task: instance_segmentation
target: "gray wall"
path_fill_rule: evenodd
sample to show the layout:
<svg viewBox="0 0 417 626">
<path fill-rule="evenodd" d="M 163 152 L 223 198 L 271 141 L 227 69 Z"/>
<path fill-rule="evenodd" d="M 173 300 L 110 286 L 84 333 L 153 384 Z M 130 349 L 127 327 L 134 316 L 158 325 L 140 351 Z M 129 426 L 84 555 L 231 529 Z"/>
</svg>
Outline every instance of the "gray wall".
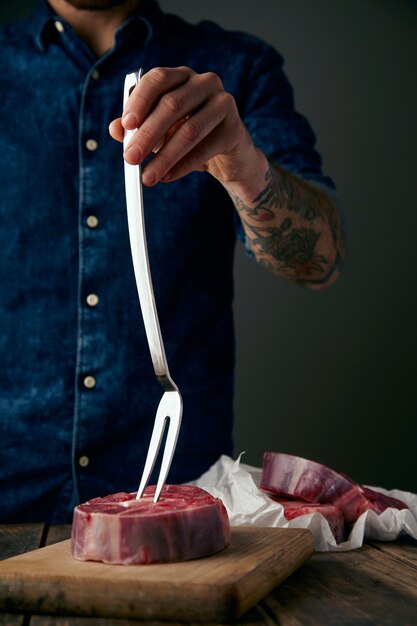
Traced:
<svg viewBox="0 0 417 626">
<path fill-rule="evenodd" d="M 245 462 L 260 465 L 264 450 L 279 450 L 310 457 L 351 475 L 360 482 L 417 492 L 416 440 L 417 436 L 415 367 L 417 306 L 415 293 L 417 212 L 416 192 L 417 100 L 417 3 L 407 0 L 279 0 L 191 2 L 187 0 L 161 0 L 161 7 L 193 21 L 209 17 L 227 28 L 250 31 L 274 44 L 286 58 L 286 70 L 295 89 L 297 108 L 309 118 L 317 134 L 326 172 L 335 179 L 349 220 L 349 258 L 340 280 L 324 292 L 311 292 L 273 277 L 246 257 L 241 247 L 236 254 L 236 313 L 238 352 L 236 411 L 236 452 L 246 450 Z M 25 11 L 32 3 L 15 0 L 13 8 L 0 7 L 0 20 L 7 20 Z"/>
</svg>

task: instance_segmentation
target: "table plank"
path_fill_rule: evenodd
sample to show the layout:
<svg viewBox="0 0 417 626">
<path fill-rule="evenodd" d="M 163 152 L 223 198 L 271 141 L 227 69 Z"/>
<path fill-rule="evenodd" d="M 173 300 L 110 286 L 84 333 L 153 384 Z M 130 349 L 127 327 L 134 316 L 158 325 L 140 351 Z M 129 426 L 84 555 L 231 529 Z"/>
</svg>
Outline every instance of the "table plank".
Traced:
<svg viewBox="0 0 417 626">
<path fill-rule="evenodd" d="M 345 553 L 328 553 L 316 554 L 261 603 L 280 626 L 316 626 L 320 625 L 355 626 L 413 626 L 417 623 L 417 577 L 415 569 L 370 546 L 365 546 L 361 549 Z"/>
<path fill-rule="evenodd" d="M 4 559 L 36 549 L 42 545 L 45 532 L 45 524 L 2 524 L 0 527 L 0 560 Z M 23 614 L 14 614 L 0 613 L 0 626 L 22 626 L 27 624 L 29 617 L 25 618 Z"/>
<path fill-rule="evenodd" d="M 51 545 L 55 543 L 69 539 L 71 536 L 71 523 L 66 525 L 50 526 L 47 531 L 45 545 Z"/>
<path fill-rule="evenodd" d="M 33 615 L 30 619 L 29 626 L 136 626 L 193 626 L 192 624 L 186 624 L 178 622 L 160 622 L 150 621 L 130 620 L 107 618 L 81 617 L 71 616 L 65 617 L 41 615 Z M 222 626 L 276 626 L 276 622 L 266 613 L 258 607 L 255 607 L 246 613 L 239 621 L 232 624 L 222 624 Z M 206 624 L 195 624 L 194 626 L 219 626 L 218 624 L 204 623 Z M 9 626 L 16 626 L 12 624 Z"/>
<path fill-rule="evenodd" d="M 45 528 L 44 524 L 4 524 L 0 526 L 0 560 L 21 554 L 37 548 L 41 546 Z"/>
<path fill-rule="evenodd" d="M 22 615 L 12 614 L 8 614 L 0 613 L 0 626 L 23 626 L 25 623 L 25 617 Z"/>
<path fill-rule="evenodd" d="M 403 537 L 394 542 L 370 542 L 372 547 L 383 552 L 390 557 L 417 569 L 417 541 L 408 536 L 409 537 Z"/>
</svg>

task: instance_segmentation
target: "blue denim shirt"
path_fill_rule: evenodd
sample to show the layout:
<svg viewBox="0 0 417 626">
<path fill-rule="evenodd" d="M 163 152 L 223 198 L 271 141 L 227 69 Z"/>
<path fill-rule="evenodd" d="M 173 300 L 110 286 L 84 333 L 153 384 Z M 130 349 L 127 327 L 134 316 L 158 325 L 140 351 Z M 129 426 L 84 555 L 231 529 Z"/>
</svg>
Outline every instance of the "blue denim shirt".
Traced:
<svg viewBox="0 0 417 626">
<path fill-rule="evenodd" d="M 322 174 L 320 158 L 314 147 L 315 138 L 307 121 L 294 112 L 292 90 L 282 70 L 282 57 L 265 43 L 246 34 L 228 33 L 208 21 L 195 26 L 162 12 L 154 0 L 143 0 L 138 11 L 117 31 L 114 48 L 98 59 L 66 23 L 56 17 L 44 1 L 30 17 L 0 30 L 0 256 L 0 521 L 69 521 L 75 504 L 95 496 L 137 488 L 161 390 L 155 378 L 141 318 L 128 241 L 121 145 L 108 136 L 108 123 L 121 114 L 124 75 L 143 67 L 188 65 L 198 72 L 213 71 L 221 76 L 226 90 L 234 94 L 241 114 L 255 141 L 269 157 L 302 176 L 332 187 L 332 182 Z M 144 190 L 148 244 L 155 294 L 170 370 L 184 397 L 184 418 L 169 481 L 180 482 L 196 478 L 224 453 L 232 454 L 234 347 L 232 310 L 234 245 L 241 231 L 233 205 L 223 187 L 206 173 L 194 173 L 179 181 Z"/>
</svg>

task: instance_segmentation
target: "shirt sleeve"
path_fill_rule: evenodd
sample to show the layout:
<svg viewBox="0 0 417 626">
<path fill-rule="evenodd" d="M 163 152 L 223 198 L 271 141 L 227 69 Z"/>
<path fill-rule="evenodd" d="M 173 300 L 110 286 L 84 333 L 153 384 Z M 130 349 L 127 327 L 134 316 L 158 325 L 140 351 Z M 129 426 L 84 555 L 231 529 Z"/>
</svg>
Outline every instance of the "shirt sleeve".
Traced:
<svg viewBox="0 0 417 626">
<path fill-rule="evenodd" d="M 271 161 L 275 162 L 303 179 L 324 187 L 339 202 L 333 180 L 322 172 L 322 158 L 316 148 L 316 136 L 308 120 L 295 110 L 293 89 L 283 69 L 283 57 L 271 46 L 259 40 L 259 46 L 255 60 L 252 62 L 244 97 L 239 104 L 240 113 L 255 143 Z M 239 238 L 245 241 L 243 230 L 240 220 L 237 215 L 237 233 Z"/>
<path fill-rule="evenodd" d="M 294 173 L 305 179 L 314 180 L 331 189 L 336 189 L 333 181 L 322 172 L 322 159 L 316 148 L 316 137 L 310 124 L 306 118 L 295 110 L 293 89 L 283 69 L 283 57 L 268 44 L 260 42 L 260 51 L 252 67 L 245 101 L 243 104 L 241 114 L 255 142 L 269 158 Z"/>
</svg>

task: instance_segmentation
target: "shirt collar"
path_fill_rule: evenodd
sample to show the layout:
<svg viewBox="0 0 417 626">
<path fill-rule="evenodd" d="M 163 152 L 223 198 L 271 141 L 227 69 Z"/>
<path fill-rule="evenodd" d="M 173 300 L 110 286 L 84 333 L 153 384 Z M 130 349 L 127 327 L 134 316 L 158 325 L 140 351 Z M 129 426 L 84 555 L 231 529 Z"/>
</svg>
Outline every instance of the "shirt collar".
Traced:
<svg viewBox="0 0 417 626">
<path fill-rule="evenodd" d="M 134 30 L 134 26 L 139 24 L 141 28 L 145 25 L 145 36 L 143 45 L 147 44 L 159 28 L 163 20 L 164 15 L 159 6 L 157 0 L 142 0 L 138 8 L 131 14 L 127 20 L 118 30 L 116 34 L 116 39 L 122 31 L 130 30 Z M 30 25 L 35 41 L 36 46 L 43 52 L 46 48 L 47 44 L 57 36 L 57 32 L 55 26 L 55 22 L 59 19 L 46 0 L 37 0 L 37 4 L 30 18 Z"/>
</svg>

